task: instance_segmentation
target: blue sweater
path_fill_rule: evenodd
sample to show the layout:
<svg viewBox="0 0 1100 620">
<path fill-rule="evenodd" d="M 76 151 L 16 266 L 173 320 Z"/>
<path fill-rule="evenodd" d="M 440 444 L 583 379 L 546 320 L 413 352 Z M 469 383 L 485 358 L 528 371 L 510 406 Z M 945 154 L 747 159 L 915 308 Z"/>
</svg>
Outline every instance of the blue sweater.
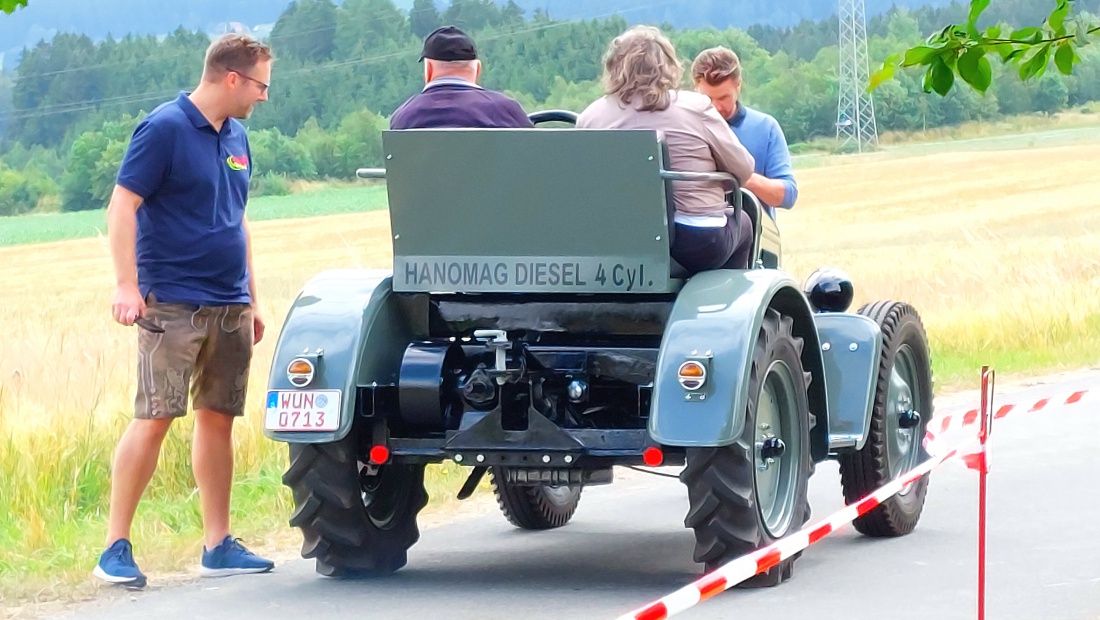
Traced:
<svg viewBox="0 0 1100 620">
<path fill-rule="evenodd" d="M 785 137 L 778 123 L 772 116 L 749 108 L 739 103 L 734 116 L 727 121 L 740 141 L 755 159 L 755 172 L 767 178 L 782 181 L 786 188 L 784 199 L 779 205 L 765 205 L 765 210 L 775 220 L 775 208 L 792 208 L 798 199 L 798 190 Z"/>
</svg>

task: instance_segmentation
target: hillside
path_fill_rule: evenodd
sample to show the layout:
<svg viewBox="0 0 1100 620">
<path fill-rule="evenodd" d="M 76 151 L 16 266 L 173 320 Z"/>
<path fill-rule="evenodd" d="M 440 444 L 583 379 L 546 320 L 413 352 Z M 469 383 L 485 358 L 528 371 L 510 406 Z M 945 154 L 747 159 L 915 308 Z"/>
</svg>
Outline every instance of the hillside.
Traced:
<svg viewBox="0 0 1100 620">
<path fill-rule="evenodd" d="M 111 35 L 117 38 L 130 34 L 165 34 L 182 27 L 189 30 L 216 31 L 223 23 L 236 22 L 252 27 L 263 24 L 273 24 L 291 0 L 190 0 L 186 2 L 164 2 L 160 0 L 96 0 L 89 2 L 74 2 L 70 0 L 31 0 L 27 7 L 0 19 L 0 52 L 7 56 L 5 64 L 10 68 L 19 50 L 60 32 L 85 34 L 98 41 Z M 835 2 L 816 0 L 602 0 L 515 0 L 529 16 L 536 10 L 543 10 L 556 19 L 591 18 L 619 12 L 631 23 L 669 23 L 678 27 L 698 27 L 708 25 L 724 28 L 733 25 L 745 28 L 754 24 L 788 26 L 804 19 L 818 20 L 835 13 Z M 885 12 L 893 5 L 913 7 L 947 5 L 952 0 L 867 0 L 868 14 Z M 406 10 L 412 7 L 413 0 L 399 0 L 394 4 Z M 436 4 L 442 8 L 449 4 L 449 0 L 437 0 Z"/>
</svg>

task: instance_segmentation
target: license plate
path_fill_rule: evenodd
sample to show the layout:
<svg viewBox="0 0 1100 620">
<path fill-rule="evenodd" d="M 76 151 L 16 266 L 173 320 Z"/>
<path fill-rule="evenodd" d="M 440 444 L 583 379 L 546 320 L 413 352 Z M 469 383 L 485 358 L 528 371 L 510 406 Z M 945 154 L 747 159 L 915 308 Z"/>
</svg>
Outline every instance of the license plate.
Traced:
<svg viewBox="0 0 1100 620">
<path fill-rule="evenodd" d="M 337 390 L 292 390 L 288 391 L 269 391 L 265 419 L 265 429 L 275 431 L 334 431 L 339 427 L 340 417 L 341 391 Z"/>
</svg>

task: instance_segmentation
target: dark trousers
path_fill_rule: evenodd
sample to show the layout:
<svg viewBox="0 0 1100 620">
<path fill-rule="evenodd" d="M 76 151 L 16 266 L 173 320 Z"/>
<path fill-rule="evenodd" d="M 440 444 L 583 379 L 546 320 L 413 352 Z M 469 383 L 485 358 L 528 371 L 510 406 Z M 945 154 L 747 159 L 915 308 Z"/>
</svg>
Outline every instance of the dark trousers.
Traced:
<svg viewBox="0 0 1100 620">
<path fill-rule="evenodd" d="M 753 232 L 751 220 L 747 214 L 742 211 L 740 231 L 736 231 L 732 216 L 728 220 L 725 227 L 698 227 L 676 223 L 676 234 L 671 250 L 672 257 L 691 273 L 714 269 L 749 269 L 753 243 Z"/>
</svg>

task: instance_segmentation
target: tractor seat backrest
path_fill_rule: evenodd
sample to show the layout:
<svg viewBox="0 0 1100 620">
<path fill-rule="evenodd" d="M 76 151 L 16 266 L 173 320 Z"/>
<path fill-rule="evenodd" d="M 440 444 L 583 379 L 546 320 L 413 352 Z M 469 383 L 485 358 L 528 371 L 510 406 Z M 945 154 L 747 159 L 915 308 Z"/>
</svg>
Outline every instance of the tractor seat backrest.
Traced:
<svg viewBox="0 0 1100 620">
<path fill-rule="evenodd" d="M 383 136 L 394 255 L 394 291 L 404 292 L 668 293 L 678 291 L 683 281 L 670 278 L 669 231 L 665 181 L 661 178 L 662 150 L 654 131 L 638 130 L 510 129 L 387 130 Z"/>
</svg>

